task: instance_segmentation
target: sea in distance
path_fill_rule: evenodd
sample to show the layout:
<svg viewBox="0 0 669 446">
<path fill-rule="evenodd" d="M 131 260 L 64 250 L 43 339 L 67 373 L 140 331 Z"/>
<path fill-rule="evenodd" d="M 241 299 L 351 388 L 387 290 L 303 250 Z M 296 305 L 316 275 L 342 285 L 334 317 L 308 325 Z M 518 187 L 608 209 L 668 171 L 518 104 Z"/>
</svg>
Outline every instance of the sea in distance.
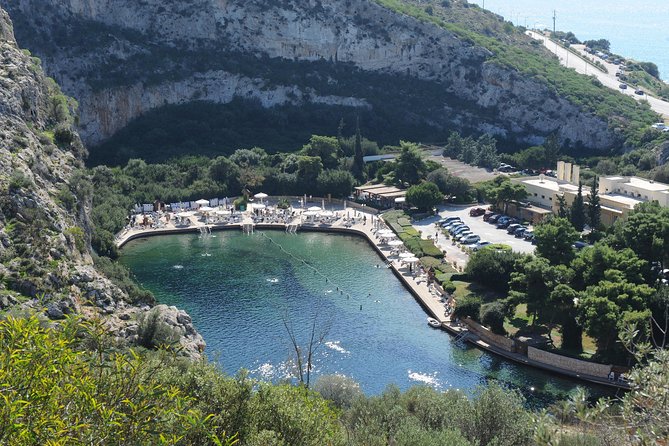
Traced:
<svg viewBox="0 0 669 446">
<path fill-rule="evenodd" d="M 605 38 L 611 42 L 611 51 L 622 56 L 640 61 L 654 62 L 658 67 L 663 81 L 669 81 L 669 2 L 665 0 L 641 0 L 635 1 L 619 0 L 468 0 L 502 16 L 517 25 L 529 28 L 553 29 L 553 10 L 556 17 L 556 29 L 562 31 L 571 31 L 581 40 Z"/>
<path fill-rule="evenodd" d="M 282 231 L 268 231 L 247 235 L 236 231 L 219 231 L 204 237 L 193 234 L 168 235 L 131 241 L 123 250 L 120 261 L 130 268 L 140 283 L 152 291 L 159 302 L 187 310 L 207 343 L 206 354 L 227 373 L 233 375 L 243 368 L 249 370 L 252 377 L 275 382 L 292 379 L 291 359 L 295 357 L 286 325 L 294 332 L 297 341 L 304 349 L 314 326 L 316 336 L 324 336 L 314 355 L 314 378 L 324 374 L 342 374 L 354 378 L 366 394 L 380 394 L 390 383 L 405 389 L 414 384 L 428 385 L 440 390 L 457 389 L 472 392 L 478 386 L 494 380 L 522 392 L 533 406 L 540 407 L 566 397 L 580 385 L 589 388 L 593 396 L 610 395 L 609 390 L 566 379 L 513 363 L 468 345 L 457 344 L 450 334 L 427 326 L 425 312 L 364 239 L 349 235 L 306 232 L 287 234 Z"/>
</svg>

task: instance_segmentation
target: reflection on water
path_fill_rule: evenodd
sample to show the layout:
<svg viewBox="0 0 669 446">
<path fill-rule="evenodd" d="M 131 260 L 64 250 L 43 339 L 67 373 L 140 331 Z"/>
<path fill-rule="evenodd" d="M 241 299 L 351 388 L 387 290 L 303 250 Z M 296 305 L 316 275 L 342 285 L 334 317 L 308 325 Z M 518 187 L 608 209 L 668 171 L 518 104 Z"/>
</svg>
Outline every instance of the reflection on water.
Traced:
<svg viewBox="0 0 669 446">
<path fill-rule="evenodd" d="M 543 405 L 574 390 L 579 383 L 512 363 L 469 346 L 457 347 L 448 333 L 428 327 L 423 310 L 388 269 L 377 267 L 383 262 L 364 240 L 351 236 L 313 233 L 287 234 L 278 231 L 266 233 L 277 243 L 271 242 L 261 234 L 247 235 L 236 232 L 218 232 L 218 238 L 199 238 L 194 234 L 163 236 L 132 242 L 123 249 L 121 261 L 131 269 L 141 283 L 154 292 L 159 302 L 180 307 L 188 311 L 207 343 L 207 354 L 231 375 L 241 368 L 250 369 L 252 376 L 269 380 L 290 378 L 294 354 L 285 324 L 293 330 L 299 343 L 306 347 L 313 326 L 317 335 L 325 334 L 323 343 L 316 348 L 313 374 L 342 374 L 354 378 L 367 394 L 378 394 L 389 384 L 393 383 L 404 389 L 416 384 L 429 385 L 439 389 L 457 388 L 469 391 L 490 380 L 497 380 L 522 392 L 532 404 Z M 593 393 L 602 395 L 603 388 L 590 387 Z M 308 266 L 300 259 L 308 259 Z"/>
</svg>

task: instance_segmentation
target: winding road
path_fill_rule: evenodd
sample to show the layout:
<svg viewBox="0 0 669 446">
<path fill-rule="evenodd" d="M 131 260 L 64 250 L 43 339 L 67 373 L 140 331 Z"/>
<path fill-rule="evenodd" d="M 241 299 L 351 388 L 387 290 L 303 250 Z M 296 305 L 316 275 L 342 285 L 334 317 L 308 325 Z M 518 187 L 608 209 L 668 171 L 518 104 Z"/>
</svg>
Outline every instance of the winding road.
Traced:
<svg viewBox="0 0 669 446">
<path fill-rule="evenodd" d="M 592 63 L 586 61 L 584 58 L 590 59 L 596 57 L 584 51 L 584 45 L 571 45 L 571 48 L 580 53 L 582 57 L 578 57 L 567 49 L 557 44 L 546 36 L 540 33 L 533 31 L 526 31 L 527 35 L 537 40 L 542 41 L 545 47 L 553 53 L 557 55 L 561 64 L 567 67 L 575 70 L 579 73 L 587 75 L 594 75 L 604 85 L 621 93 L 632 97 L 637 100 L 643 100 L 647 101 L 652 109 L 663 117 L 665 121 L 669 121 L 669 102 L 647 95 L 649 94 L 640 95 L 634 94 L 634 88 L 631 86 L 624 90 L 619 88 L 621 82 L 615 75 L 619 68 L 617 65 L 612 64 L 600 59 L 599 62 L 603 64 L 607 69 L 609 73 L 604 73 Z"/>
</svg>

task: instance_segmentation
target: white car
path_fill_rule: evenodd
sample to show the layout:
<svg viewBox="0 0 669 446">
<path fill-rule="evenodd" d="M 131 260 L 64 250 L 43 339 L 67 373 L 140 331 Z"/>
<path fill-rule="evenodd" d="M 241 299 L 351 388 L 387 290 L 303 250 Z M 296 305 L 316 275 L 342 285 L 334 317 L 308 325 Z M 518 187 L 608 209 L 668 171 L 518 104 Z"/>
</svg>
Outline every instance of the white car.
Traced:
<svg viewBox="0 0 669 446">
<path fill-rule="evenodd" d="M 467 230 L 458 234 L 454 237 L 456 241 L 461 241 L 468 236 L 473 234 L 473 231 L 469 230 Z"/>
<path fill-rule="evenodd" d="M 667 125 L 662 122 L 661 122 L 650 125 L 652 128 L 660 130 L 664 130 L 668 128 L 669 128 Z"/>
<path fill-rule="evenodd" d="M 472 247 L 473 251 L 477 251 L 484 247 L 492 244 L 491 242 L 487 241 L 479 241 Z"/>
<path fill-rule="evenodd" d="M 462 244 L 473 244 L 478 242 L 479 240 L 480 242 L 480 236 L 474 234 L 470 234 L 460 240 Z"/>
</svg>

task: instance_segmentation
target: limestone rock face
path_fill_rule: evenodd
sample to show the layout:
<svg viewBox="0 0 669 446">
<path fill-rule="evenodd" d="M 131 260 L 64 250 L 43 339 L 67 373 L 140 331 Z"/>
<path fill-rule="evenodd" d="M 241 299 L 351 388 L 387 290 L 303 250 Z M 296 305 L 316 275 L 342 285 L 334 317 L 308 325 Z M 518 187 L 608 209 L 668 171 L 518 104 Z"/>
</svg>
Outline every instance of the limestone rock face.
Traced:
<svg viewBox="0 0 669 446">
<path fill-rule="evenodd" d="M 438 129 L 456 128 L 478 132 L 489 132 L 527 143 L 538 143 L 555 131 L 564 144 L 605 150 L 620 142 L 605 121 L 560 97 L 539 81 L 488 61 L 491 53 L 441 28 L 386 9 L 371 0 L 207 0 L 172 1 L 158 0 L 15 0 L 8 7 L 17 22 L 21 43 L 42 57 L 47 71 L 80 103 L 80 132 L 85 142 L 95 144 L 105 140 L 142 114 L 167 104 L 181 104 L 201 99 L 225 104 L 236 98 L 257 99 L 263 106 L 314 103 L 360 107 L 378 107 L 361 87 L 353 93 L 343 77 L 364 73 L 393 77 L 409 97 L 416 82 L 428 83 L 434 90 L 432 104 L 407 104 L 406 117 L 428 123 Z M 376 83 L 369 76 L 359 82 Z M 298 72 L 308 76 L 296 78 Z"/>
<path fill-rule="evenodd" d="M 0 9 L 0 309 L 9 311 L 27 309 L 41 313 L 47 318 L 56 321 L 72 315 L 101 319 L 120 343 L 133 343 L 132 330 L 128 331 L 144 313 L 150 311 L 150 302 L 133 302 L 125 292 L 96 269 L 89 249 L 88 213 L 90 206 L 90 191 L 87 192 L 86 181 L 75 171 L 83 166 L 81 159 L 85 150 L 73 126 L 75 103 L 62 94 L 57 85 L 43 74 L 39 61 L 17 47 L 12 31 L 12 25 L 6 12 Z M 165 317 L 178 331 L 185 355 L 200 357 L 204 344 L 186 313 L 170 308 Z"/>
</svg>

